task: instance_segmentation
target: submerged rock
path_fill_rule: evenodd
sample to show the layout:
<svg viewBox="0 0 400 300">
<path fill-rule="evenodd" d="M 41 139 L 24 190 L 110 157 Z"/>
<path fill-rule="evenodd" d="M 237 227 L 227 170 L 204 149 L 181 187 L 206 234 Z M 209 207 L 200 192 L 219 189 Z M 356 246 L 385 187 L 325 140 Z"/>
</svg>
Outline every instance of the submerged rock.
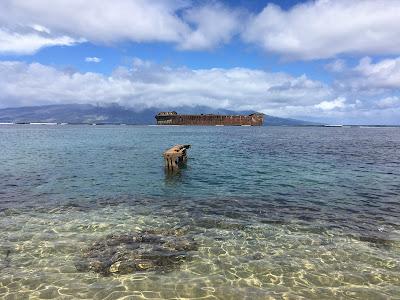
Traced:
<svg viewBox="0 0 400 300">
<path fill-rule="evenodd" d="M 82 256 L 75 264 L 78 271 L 93 271 L 104 275 L 117 274 L 126 274 L 138 272 L 158 270 L 165 271 L 177 267 L 189 257 L 189 252 L 197 250 L 197 245 L 193 238 L 185 236 L 183 230 L 169 230 L 165 231 L 155 230 L 149 230 L 136 233 L 116 234 L 112 234 L 101 240 L 95 242 L 86 248 L 82 250 Z"/>
</svg>

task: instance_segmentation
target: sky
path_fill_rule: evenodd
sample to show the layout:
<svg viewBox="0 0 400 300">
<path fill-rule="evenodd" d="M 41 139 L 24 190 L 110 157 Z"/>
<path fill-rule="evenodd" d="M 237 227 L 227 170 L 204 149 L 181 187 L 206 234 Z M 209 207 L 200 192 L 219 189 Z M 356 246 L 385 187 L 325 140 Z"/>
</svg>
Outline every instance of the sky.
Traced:
<svg viewBox="0 0 400 300">
<path fill-rule="evenodd" d="M 0 108 L 72 103 L 104 105 L 115 103 L 139 110 L 150 107 L 208 106 L 233 110 L 253 110 L 280 117 L 287 117 L 327 123 L 348 124 L 400 124 L 400 0 L 322 0 L 310 1 L 278 0 L 272 1 L 238 0 L 212 1 L 198 0 L 0 0 Z"/>
</svg>

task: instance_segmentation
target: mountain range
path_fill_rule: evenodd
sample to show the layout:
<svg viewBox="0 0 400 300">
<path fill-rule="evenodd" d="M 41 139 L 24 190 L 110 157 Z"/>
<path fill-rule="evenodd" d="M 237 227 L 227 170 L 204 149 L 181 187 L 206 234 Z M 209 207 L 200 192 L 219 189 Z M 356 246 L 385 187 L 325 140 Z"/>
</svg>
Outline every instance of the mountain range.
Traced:
<svg viewBox="0 0 400 300">
<path fill-rule="evenodd" d="M 35 122 L 79 123 L 114 124 L 155 124 L 155 115 L 161 111 L 176 111 L 183 114 L 243 114 L 247 115 L 254 111 L 236 111 L 221 109 L 215 109 L 204 106 L 189 107 L 159 108 L 149 108 L 138 110 L 133 108 L 121 106 L 117 104 L 103 105 L 79 104 L 56 104 L 58 105 L 35 106 L 0 109 L 0 122 L 26 123 Z M 321 125 L 316 123 L 293 119 L 276 117 L 265 114 L 264 125 L 269 126 L 296 126 Z"/>
</svg>

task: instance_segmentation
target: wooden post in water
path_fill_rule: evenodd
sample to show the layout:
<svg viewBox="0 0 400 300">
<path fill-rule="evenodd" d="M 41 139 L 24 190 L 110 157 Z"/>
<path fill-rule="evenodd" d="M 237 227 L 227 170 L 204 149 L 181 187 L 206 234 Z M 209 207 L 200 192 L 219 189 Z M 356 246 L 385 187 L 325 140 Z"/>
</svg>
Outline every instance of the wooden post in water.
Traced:
<svg viewBox="0 0 400 300">
<path fill-rule="evenodd" d="M 165 165 L 166 169 L 171 170 L 177 170 L 179 167 L 181 165 L 187 161 L 187 154 L 186 150 L 190 148 L 190 145 L 175 145 L 175 146 L 169 149 L 163 153 L 163 156 L 165 160 Z"/>
</svg>

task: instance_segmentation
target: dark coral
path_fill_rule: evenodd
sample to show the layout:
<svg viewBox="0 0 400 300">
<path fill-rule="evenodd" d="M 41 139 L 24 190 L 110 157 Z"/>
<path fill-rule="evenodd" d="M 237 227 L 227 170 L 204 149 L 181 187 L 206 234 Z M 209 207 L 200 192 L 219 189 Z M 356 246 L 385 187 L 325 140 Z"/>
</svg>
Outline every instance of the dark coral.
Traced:
<svg viewBox="0 0 400 300">
<path fill-rule="evenodd" d="M 167 271 L 179 267 L 179 265 L 189 258 L 191 251 L 197 250 L 197 245 L 193 238 L 183 235 L 182 229 L 175 229 L 173 230 L 149 230 L 136 233 L 114 234 L 109 235 L 105 238 L 95 242 L 87 248 L 82 250 L 82 256 L 75 264 L 78 271 L 93 271 L 103 275 L 118 274 L 126 274 L 147 271 Z"/>
</svg>

